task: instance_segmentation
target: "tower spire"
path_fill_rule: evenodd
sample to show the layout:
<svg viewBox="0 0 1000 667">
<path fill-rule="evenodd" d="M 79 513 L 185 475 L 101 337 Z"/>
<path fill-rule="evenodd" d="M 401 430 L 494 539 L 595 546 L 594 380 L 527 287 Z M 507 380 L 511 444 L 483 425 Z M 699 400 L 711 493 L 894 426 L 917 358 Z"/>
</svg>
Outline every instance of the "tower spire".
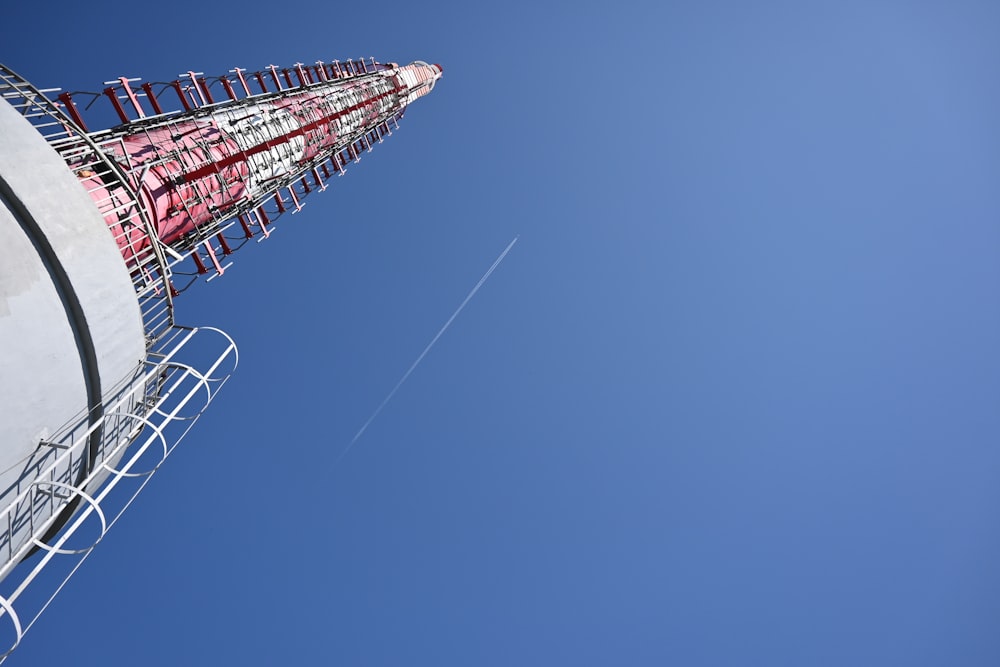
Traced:
<svg viewBox="0 0 1000 667">
<path fill-rule="evenodd" d="M 224 259 L 244 240 L 268 233 L 268 225 L 283 212 L 300 210 L 308 193 L 326 188 L 326 182 L 390 135 L 410 103 L 430 92 L 443 73 L 442 67 L 419 61 L 403 66 L 371 59 L 279 68 L 273 65 L 256 73 L 238 68 L 211 79 L 191 71 L 170 82 L 151 85 L 121 76 L 103 91 L 122 124 L 90 135 L 120 166 L 124 179 L 68 161 L 105 217 L 130 270 L 142 270 L 152 244 L 161 244 L 170 259 L 190 256 L 198 273 L 224 273 Z M 145 229 L 131 224 L 120 215 L 123 200 L 136 203 L 149 223 Z M 77 123 L 84 121 L 72 96 L 66 92 L 59 97 Z"/>
<path fill-rule="evenodd" d="M 306 198 L 392 133 L 410 103 L 432 91 L 443 69 L 420 61 L 403 66 L 369 59 L 248 71 L 238 67 L 214 78 L 191 70 L 166 83 L 119 77 L 97 93 L 61 93 L 55 99 L 0 64 L 0 239 L 4 239 L 0 280 L 0 500 L 0 663 L 49 603 L 43 595 L 21 596 L 45 571 L 68 580 L 228 381 L 239 359 L 235 342 L 218 328 L 181 326 L 175 322 L 173 300 L 186 285 L 175 284 L 181 276 L 222 275 L 230 254 L 251 239 L 267 238 L 276 217 L 301 208 Z M 98 98 L 109 103 L 114 127 L 91 131 L 84 116 Z M 10 645 L 4 645 L 3 623 L 14 631 Z M 61 591 L 62 583 L 51 578 L 49 590 Z"/>
</svg>

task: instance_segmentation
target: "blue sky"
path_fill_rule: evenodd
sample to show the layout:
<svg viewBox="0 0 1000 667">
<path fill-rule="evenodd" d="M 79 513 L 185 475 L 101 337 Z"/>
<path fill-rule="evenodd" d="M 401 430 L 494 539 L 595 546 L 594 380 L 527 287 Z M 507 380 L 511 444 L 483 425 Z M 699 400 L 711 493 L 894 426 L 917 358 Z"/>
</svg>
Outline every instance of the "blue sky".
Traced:
<svg viewBox="0 0 1000 667">
<path fill-rule="evenodd" d="M 995 665 L 1000 663 L 1000 447 L 1000 311 L 996 297 L 1000 271 L 1000 77 L 1000 5 L 990 2 L 518 3 L 481 7 L 456 2 L 220 5 L 179 0 L 168 5 L 19 5 L 3 34 L 2 61 L 40 86 L 91 90 L 119 74 L 161 81 L 189 69 L 209 73 L 357 56 L 442 63 L 445 78 L 409 110 L 399 131 L 261 245 L 241 250 L 230 273 L 177 299 L 179 322 L 225 328 L 241 345 L 241 367 L 218 401 L 26 639 L 9 664 L 194 665 Z M 517 246 L 346 457 L 333 462 L 501 250 L 518 233 Z"/>
</svg>

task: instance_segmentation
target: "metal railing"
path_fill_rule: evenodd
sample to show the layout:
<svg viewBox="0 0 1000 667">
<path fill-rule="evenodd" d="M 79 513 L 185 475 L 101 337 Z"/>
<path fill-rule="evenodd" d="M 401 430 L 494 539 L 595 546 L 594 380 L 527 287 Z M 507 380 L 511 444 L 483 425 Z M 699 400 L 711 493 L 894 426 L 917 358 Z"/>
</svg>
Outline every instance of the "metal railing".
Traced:
<svg viewBox="0 0 1000 667">
<path fill-rule="evenodd" d="M 105 216 L 112 215 L 118 220 L 111 231 L 117 245 L 121 249 L 139 301 L 148 348 L 173 325 L 173 308 L 169 266 L 164 248 L 157 238 L 151 222 L 139 201 L 135 184 L 130 182 L 125 170 L 117 161 L 111 158 L 106 146 L 101 146 L 65 114 L 58 103 L 52 101 L 44 95 L 59 89 L 38 89 L 8 68 L 0 64 L 0 96 L 33 125 L 48 142 L 63 158 Z"/>
<path fill-rule="evenodd" d="M 41 445 L 42 457 L 30 465 L 36 473 L 21 484 L 16 495 L 0 514 L 0 619 L 7 618 L 14 635 L 9 647 L 0 647 L 0 663 L 15 649 L 26 632 L 190 430 L 238 365 L 238 350 L 230 337 L 217 329 L 173 327 L 150 354 L 138 375 L 118 388 L 116 399 L 105 406 L 105 414 L 93 424 L 81 428 L 87 417 L 83 414 Z M 54 592 L 41 598 L 35 590 L 29 610 L 14 607 L 30 585 L 55 567 L 62 575 L 45 576 L 45 586 Z M 84 462 L 90 460 L 90 434 L 101 432 L 103 446 L 81 480 L 76 476 Z M 221 344 L 209 355 L 200 348 L 206 331 L 221 338 Z M 68 508 L 73 513 L 64 526 L 58 526 Z M 132 488 L 116 493 L 117 486 L 132 484 Z M 81 545 L 73 542 L 82 535 L 85 542 Z M 208 367 L 197 371 L 195 364 Z M 187 352 L 198 359 L 186 359 Z"/>
<path fill-rule="evenodd" d="M 214 328 L 181 328 L 174 323 L 170 266 L 166 255 L 179 256 L 159 242 L 137 195 L 138 183 L 130 182 L 128 166 L 117 163 L 113 144 L 118 137 L 105 137 L 98 141 L 78 126 L 46 94 L 0 64 L 0 96 L 33 125 L 66 162 L 103 215 L 124 258 L 123 270 L 129 272 L 142 317 L 146 348 L 146 359 L 103 395 L 98 418 L 90 405 L 17 463 L 17 478 L 0 491 L 0 637 L 6 621 L 12 638 L 7 649 L 0 645 L 0 663 L 15 649 L 27 631 L 187 433 L 231 375 L 238 362 L 238 352 L 230 336 Z M 221 344 L 210 350 L 203 349 L 206 332 L 221 337 Z M 83 546 L 73 542 L 91 533 Z"/>
</svg>

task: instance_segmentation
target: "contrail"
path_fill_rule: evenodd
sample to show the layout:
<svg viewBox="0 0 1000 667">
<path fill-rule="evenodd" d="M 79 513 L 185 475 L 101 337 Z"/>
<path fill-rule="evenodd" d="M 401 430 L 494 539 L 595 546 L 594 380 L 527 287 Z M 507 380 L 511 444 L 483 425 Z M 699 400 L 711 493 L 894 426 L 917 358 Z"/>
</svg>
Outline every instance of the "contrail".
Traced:
<svg viewBox="0 0 1000 667">
<path fill-rule="evenodd" d="M 416 359 L 372 414 L 355 435 L 349 444 L 334 462 L 334 466 L 346 455 L 413 372 L 469 302 L 497 268 L 518 240 L 519 236 L 515 236 L 514 238 L 475 285 L 458 307 Z"/>
</svg>

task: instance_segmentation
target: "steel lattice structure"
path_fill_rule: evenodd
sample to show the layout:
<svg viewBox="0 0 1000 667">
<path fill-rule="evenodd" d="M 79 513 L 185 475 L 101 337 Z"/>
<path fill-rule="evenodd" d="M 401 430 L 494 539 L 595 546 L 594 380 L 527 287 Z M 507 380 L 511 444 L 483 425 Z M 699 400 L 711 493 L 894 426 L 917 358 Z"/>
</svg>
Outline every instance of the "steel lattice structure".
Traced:
<svg viewBox="0 0 1000 667">
<path fill-rule="evenodd" d="M 31 377 L 37 396 L 20 397 L 25 379 L 8 372 L 0 384 L 0 474 L 0 617 L 9 619 L 12 636 L 5 658 L 189 430 L 231 375 L 239 359 L 235 343 L 219 329 L 181 327 L 174 321 L 174 298 L 199 276 L 218 277 L 229 265 L 228 256 L 249 240 L 267 238 L 280 214 L 301 210 L 304 200 L 394 132 L 408 104 L 432 90 L 443 69 L 420 61 L 403 66 L 369 59 L 249 71 L 238 68 L 215 78 L 191 72 L 167 82 L 147 82 L 121 77 L 95 93 L 41 90 L 0 64 L 0 238 L 8 239 L 7 253 L 21 252 L 8 266 L 29 265 L 53 281 L 22 295 L 4 286 L 17 283 L 18 274 L 0 262 L 0 345 L 23 372 L 51 357 L 59 362 Z M 114 127 L 92 131 L 88 127 L 97 100 L 109 102 Z M 31 338 L 54 329 L 66 330 L 52 340 L 77 349 L 55 349 Z M 36 174 L 13 174 L 24 161 L 40 165 Z M 37 593 L 43 583 L 55 592 Z M 24 405 L 39 413 L 24 415 Z M 79 208 L 89 199 L 92 211 Z M 11 302 L 26 312 L 13 313 Z"/>
<path fill-rule="evenodd" d="M 130 268 L 145 271 L 148 246 L 161 244 L 171 267 L 182 257 L 191 257 L 196 273 L 222 275 L 234 246 L 258 235 L 266 237 L 273 219 L 290 210 L 299 211 L 307 194 L 326 188 L 327 181 L 391 134 L 411 102 L 431 91 L 443 68 L 418 61 L 404 66 L 371 59 L 279 68 L 251 72 L 238 68 L 225 75 L 209 78 L 193 72 L 170 82 L 149 83 L 123 77 L 91 96 L 109 99 L 122 125 L 89 135 L 115 161 L 126 178 L 67 160 L 100 207 Z M 120 219 L 120 200 L 136 200 L 153 225 L 149 232 Z M 58 98 L 78 126 L 87 128 L 77 102 L 82 93 L 63 92 Z M 171 103 L 180 108 L 164 113 Z"/>
</svg>

